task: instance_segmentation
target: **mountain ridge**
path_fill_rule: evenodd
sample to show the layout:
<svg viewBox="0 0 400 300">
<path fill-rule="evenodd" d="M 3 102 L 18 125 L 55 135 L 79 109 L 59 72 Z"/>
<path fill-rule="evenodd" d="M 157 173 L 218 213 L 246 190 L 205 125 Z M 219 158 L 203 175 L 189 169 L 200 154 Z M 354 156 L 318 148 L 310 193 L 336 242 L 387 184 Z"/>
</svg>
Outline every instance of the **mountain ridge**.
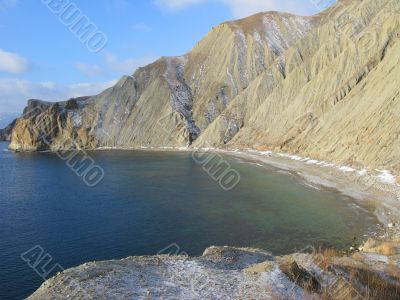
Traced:
<svg viewBox="0 0 400 300">
<path fill-rule="evenodd" d="M 345 0 L 315 16 L 303 17 L 277 12 L 260 13 L 240 20 L 225 22 L 215 27 L 185 55 L 173 57 L 163 57 L 148 66 L 139 69 L 131 76 L 125 76 L 113 87 L 83 101 L 72 99 L 57 106 L 49 103 L 38 115 L 19 118 L 13 131 L 10 149 L 20 151 L 55 150 L 69 146 L 86 149 L 95 149 L 99 147 L 200 147 L 259 148 L 283 151 L 324 160 L 387 169 L 398 173 L 400 169 L 398 149 L 399 121 L 400 110 L 398 102 L 399 85 L 396 81 L 396 74 L 400 74 L 397 52 L 400 48 L 398 2 L 391 0 Z M 49 137 L 49 144 L 42 144 L 39 137 L 44 134 Z M 40 135 L 31 131 L 33 126 Z M 379 94 L 375 86 L 381 87 Z"/>
</svg>

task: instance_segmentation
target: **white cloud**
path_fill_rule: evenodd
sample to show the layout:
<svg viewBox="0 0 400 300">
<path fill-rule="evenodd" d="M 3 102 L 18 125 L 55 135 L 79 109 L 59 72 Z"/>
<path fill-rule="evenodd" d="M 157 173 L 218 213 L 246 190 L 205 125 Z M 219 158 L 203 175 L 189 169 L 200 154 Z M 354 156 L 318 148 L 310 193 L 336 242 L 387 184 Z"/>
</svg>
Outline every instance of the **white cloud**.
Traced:
<svg viewBox="0 0 400 300">
<path fill-rule="evenodd" d="M 29 65 L 27 59 L 17 54 L 5 51 L 5 50 L 0 49 L 0 71 L 5 72 L 17 74 L 26 72 L 29 68 Z"/>
<path fill-rule="evenodd" d="M 74 97 L 89 95 L 95 95 L 112 86 L 118 81 L 116 80 L 97 83 L 84 83 L 64 84 L 60 84 L 52 82 L 43 82 L 39 83 L 13 78 L 0 78 L 0 112 L 17 112 L 21 113 L 23 108 L 26 106 L 26 101 L 29 99 L 37 99 L 51 101 L 62 101 Z"/>
<path fill-rule="evenodd" d="M 75 67 L 81 72 L 86 75 L 90 77 L 93 77 L 101 74 L 102 73 L 102 69 L 100 66 L 96 64 L 92 65 L 83 63 L 76 63 Z"/>
<path fill-rule="evenodd" d="M 104 51 L 103 61 L 101 66 L 94 64 L 76 63 L 75 66 L 78 70 L 84 74 L 89 77 L 94 77 L 100 75 L 104 73 L 116 72 L 120 75 L 129 75 L 134 73 L 137 68 L 144 66 L 150 63 L 155 61 L 158 57 L 147 57 L 131 58 L 120 60 L 118 56 L 113 53 L 106 51 Z"/>
<path fill-rule="evenodd" d="M 133 74 L 136 69 L 140 67 L 144 66 L 156 60 L 158 58 L 154 57 L 132 58 L 121 60 L 118 57 L 118 56 L 110 52 L 105 52 L 104 50 L 105 56 L 105 61 L 108 67 L 112 70 L 116 72 L 118 72 L 122 74 Z"/>
<path fill-rule="evenodd" d="M 196 4 L 204 3 L 213 1 L 225 4 L 230 10 L 234 18 L 238 18 L 248 16 L 259 12 L 268 11 L 282 11 L 305 15 L 310 14 L 316 11 L 316 8 L 313 6 L 312 1 L 306 0 L 302 1 L 288 0 L 154 0 L 154 3 L 163 9 L 166 9 L 170 11 L 177 11 Z"/>
<path fill-rule="evenodd" d="M 20 113 L 26 105 L 27 99 L 38 99 L 48 101 L 62 101 L 74 97 L 91 95 L 95 95 L 114 85 L 118 81 L 116 80 L 105 82 L 91 83 L 81 82 L 83 83 L 61 84 L 52 81 L 40 82 L 34 82 L 17 78 L 0 78 L 0 112 L 16 112 Z M 105 52 L 104 61 L 104 70 L 118 72 L 120 74 L 132 74 L 137 68 L 148 64 L 156 59 L 155 57 L 141 58 L 120 60 L 117 56 L 109 52 Z M 82 72 L 90 76 L 95 76 L 103 71 L 99 65 L 94 65 L 81 63 L 77 63 L 75 67 Z M 17 68 L 10 68 L 7 64 L 8 71 L 12 70 L 16 71 Z M 0 63 L 0 68 L 5 66 Z"/>
</svg>

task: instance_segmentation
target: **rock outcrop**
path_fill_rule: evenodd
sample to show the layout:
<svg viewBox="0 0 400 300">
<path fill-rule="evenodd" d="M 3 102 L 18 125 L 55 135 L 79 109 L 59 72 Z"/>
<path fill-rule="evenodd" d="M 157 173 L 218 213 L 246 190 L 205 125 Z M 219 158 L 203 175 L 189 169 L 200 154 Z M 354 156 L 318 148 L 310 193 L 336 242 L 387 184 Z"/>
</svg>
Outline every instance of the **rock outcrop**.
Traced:
<svg viewBox="0 0 400 300">
<path fill-rule="evenodd" d="M 328 256 L 318 252 L 302 253 L 281 257 L 273 257 L 265 251 L 253 249 L 240 249 L 228 247 L 212 247 L 207 249 L 201 257 L 174 256 L 162 255 L 147 257 L 131 257 L 117 261 L 91 262 L 63 272 L 48 280 L 28 299 L 32 300 L 61 299 L 219 299 L 364 299 L 396 299 L 400 296 L 399 271 L 400 265 L 396 266 L 396 257 L 389 258 L 361 253 L 351 256 Z"/>
<path fill-rule="evenodd" d="M 67 147 L 91 149 L 102 147 L 181 147 L 189 145 L 196 147 L 262 148 L 297 154 L 302 156 L 359 166 L 366 166 L 400 172 L 400 84 L 398 79 L 400 74 L 400 5 L 398 0 L 342 0 L 328 10 L 309 18 L 274 12 L 262 13 L 237 21 L 227 22 L 217 26 L 186 55 L 178 57 L 164 57 L 144 68 L 140 68 L 131 76 L 125 76 L 113 87 L 96 96 L 70 100 L 64 103 L 53 104 L 36 101 L 30 101 L 25 115 L 17 120 L 10 146 L 12 150 L 54 150 Z"/>
</svg>

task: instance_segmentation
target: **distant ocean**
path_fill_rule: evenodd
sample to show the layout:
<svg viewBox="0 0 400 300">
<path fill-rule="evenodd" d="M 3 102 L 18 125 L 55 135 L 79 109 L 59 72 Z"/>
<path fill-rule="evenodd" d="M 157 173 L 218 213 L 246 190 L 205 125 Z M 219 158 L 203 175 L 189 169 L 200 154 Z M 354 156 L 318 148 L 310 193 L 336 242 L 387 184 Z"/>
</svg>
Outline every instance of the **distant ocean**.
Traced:
<svg viewBox="0 0 400 300">
<path fill-rule="evenodd" d="M 263 248 L 276 255 L 289 253 L 303 248 L 309 245 L 347 247 L 352 243 L 353 236 L 360 236 L 374 229 L 367 224 L 377 224 L 373 214 L 352 205 L 353 200 L 333 191 L 317 190 L 300 182 L 293 176 L 277 172 L 252 164 L 245 163 L 229 157 L 225 158 L 231 169 L 240 174 L 240 183 L 232 190 L 226 191 L 192 157 L 190 153 L 117 151 L 109 151 L 89 153 L 96 165 L 104 171 L 104 178 L 96 187 L 90 187 L 55 154 L 6 152 L 7 143 L 0 143 L 0 299 L 21 299 L 29 295 L 40 286 L 44 279 L 19 256 L 36 245 L 52 257 L 51 264 L 58 264 L 66 269 L 93 260 L 117 259 L 135 255 L 153 255 L 159 253 L 187 253 L 191 255 L 201 255 L 204 249 L 212 245 L 222 245 Z"/>
</svg>

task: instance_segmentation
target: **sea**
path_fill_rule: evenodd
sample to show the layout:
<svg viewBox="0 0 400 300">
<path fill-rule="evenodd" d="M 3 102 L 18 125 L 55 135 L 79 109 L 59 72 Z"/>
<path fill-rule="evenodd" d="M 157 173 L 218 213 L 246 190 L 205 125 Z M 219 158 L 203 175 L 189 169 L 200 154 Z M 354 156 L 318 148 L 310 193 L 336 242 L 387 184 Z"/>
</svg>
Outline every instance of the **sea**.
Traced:
<svg viewBox="0 0 400 300">
<path fill-rule="evenodd" d="M 111 150 L 107 151 L 59 153 L 18 153 L 7 151 L 7 142 L 0 142 L 0 299 L 22 299 L 33 293 L 46 279 L 61 271 L 90 261 L 116 259 L 139 255 L 173 254 L 199 256 L 211 245 L 262 248 L 277 256 L 315 247 L 347 249 L 355 240 L 359 240 L 374 231 L 377 221 L 372 212 L 356 204 L 355 200 L 333 190 L 312 187 L 294 175 L 228 156 L 210 153 L 202 154 L 186 152 L 136 151 Z"/>
</svg>

